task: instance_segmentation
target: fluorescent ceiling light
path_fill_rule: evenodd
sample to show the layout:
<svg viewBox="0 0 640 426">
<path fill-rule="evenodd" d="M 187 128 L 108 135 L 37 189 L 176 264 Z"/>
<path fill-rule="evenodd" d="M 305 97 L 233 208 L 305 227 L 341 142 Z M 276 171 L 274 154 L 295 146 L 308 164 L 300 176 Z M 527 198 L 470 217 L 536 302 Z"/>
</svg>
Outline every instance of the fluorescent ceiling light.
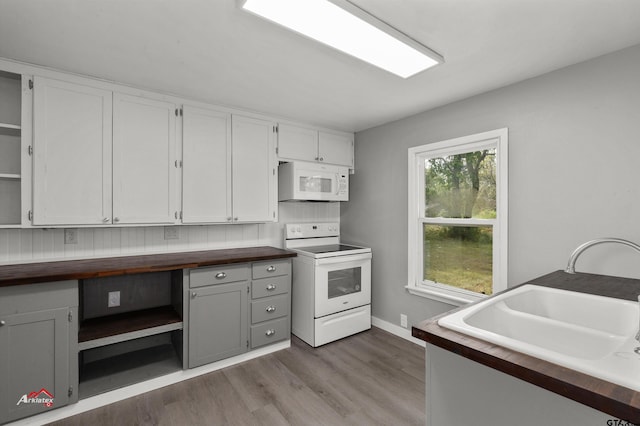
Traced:
<svg viewBox="0 0 640 426">
<path fill-rule="evenodd" d="M 244 9 L 332 47 L 404 78 L 409 77 L 426 69 L 443 62 L 443 58 L 439 55 L 345 0 L 239 0 Z"/>
</svg>

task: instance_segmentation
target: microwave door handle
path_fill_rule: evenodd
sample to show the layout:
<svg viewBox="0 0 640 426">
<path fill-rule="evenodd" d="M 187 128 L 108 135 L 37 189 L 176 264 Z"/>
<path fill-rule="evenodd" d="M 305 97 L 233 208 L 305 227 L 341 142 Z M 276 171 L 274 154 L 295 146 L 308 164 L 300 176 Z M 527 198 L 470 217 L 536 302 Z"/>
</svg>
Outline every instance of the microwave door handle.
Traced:
<svg viewBox="0 0 640 426">
<path fill-rule="evenodd" d="M 340 191 L 340 185 L 339 174 L 337 173 L 335 174 L 336 180 L 336 190 L 335 194 L 336 196 L 339 195 Z"/>
</svg>

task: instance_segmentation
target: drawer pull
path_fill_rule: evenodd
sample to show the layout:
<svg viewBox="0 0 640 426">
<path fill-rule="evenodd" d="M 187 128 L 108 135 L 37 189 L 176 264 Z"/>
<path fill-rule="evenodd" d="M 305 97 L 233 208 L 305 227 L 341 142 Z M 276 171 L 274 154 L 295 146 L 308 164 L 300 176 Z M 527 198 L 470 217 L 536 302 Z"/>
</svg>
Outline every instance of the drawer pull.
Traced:
<svg viewBox="0 0 640 426">
<path fill-rule="evenodd" d="M 276 271 L 276 267 L 272 265 L 268 267 L 267 267 L 266 271 L 269 272 L 274 272 Z"/>
<path fill-rule="evenodd" d="M 276 311 L 276 307 L 272 305 L 270 305 L 266 307 L 265 311 L 271 313 L 271 312 L 275 312 Z"/>
<path fill-rule="evenodd" d="M 276 334 L 276 333 L 275 329 L 268 329 L 265 333 L 266 336 L 269 337 L 270 337 Z"/>
<path fill-rule="evenodd" d="M 2 320 L 0 322 L 0 326 L 2 326 L 6 325 L 6 321 Z"/>
<path fill-rule="evenodd" d="M 272 291 L 276 289 L 278 287 L 274 284 L 269 284 L 266 286 L 266 290 L 268 291 Z"/>
<path fill-rule="evenodd" d="M 193 299 L 197 297 L 197 293 L 196 292 L 192 292 L 191 294 L 191 298 L 193 298 Z"/>
<path fill-rule="evenodd" d="M 224 272 L 220 272 L 215 275 L 216 280 L 217 279 L 223 279 L 227 277 L 227 274 Z"/>
</svg>

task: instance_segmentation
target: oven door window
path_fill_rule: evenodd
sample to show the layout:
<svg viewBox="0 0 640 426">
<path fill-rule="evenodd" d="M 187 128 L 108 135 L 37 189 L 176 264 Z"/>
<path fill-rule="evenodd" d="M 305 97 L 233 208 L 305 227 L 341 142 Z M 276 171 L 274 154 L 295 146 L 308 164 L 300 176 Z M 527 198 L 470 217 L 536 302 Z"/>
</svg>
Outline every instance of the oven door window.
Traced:
<svg viewBox="0 0 640 426">
<path fill-rule="evenodd" d="M 328 272 L 328 299 L 332 299 L 338 297 L 360 292 L 361 290 L 361 276 L 362 272 L 361 267 L 354 267 L 352 268 L 337 270 Z"/>
</svg>

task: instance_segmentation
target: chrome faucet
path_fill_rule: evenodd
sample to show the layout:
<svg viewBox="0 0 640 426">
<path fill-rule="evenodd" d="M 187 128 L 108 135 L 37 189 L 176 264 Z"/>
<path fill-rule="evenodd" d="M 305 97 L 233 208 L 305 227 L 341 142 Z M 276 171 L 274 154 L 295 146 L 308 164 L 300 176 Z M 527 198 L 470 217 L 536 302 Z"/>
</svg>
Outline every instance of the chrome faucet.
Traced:
<svg viewBox="0 0 640 426">
<path fill-rule="evenodd" d="M 575 264 L 579 256 L 587 249 L 592 246 L 604 243 L 616 243 L 625 245 L 631 247 L 640 253 L 640 246 L 630 241 L 622 239 L 616 238 L 601 238 L 589 241 L 577 247 L 571 255 L 568 262 L 565 272 L 572 274 L 576 273 L 575 272 Z"/>
</svg>

